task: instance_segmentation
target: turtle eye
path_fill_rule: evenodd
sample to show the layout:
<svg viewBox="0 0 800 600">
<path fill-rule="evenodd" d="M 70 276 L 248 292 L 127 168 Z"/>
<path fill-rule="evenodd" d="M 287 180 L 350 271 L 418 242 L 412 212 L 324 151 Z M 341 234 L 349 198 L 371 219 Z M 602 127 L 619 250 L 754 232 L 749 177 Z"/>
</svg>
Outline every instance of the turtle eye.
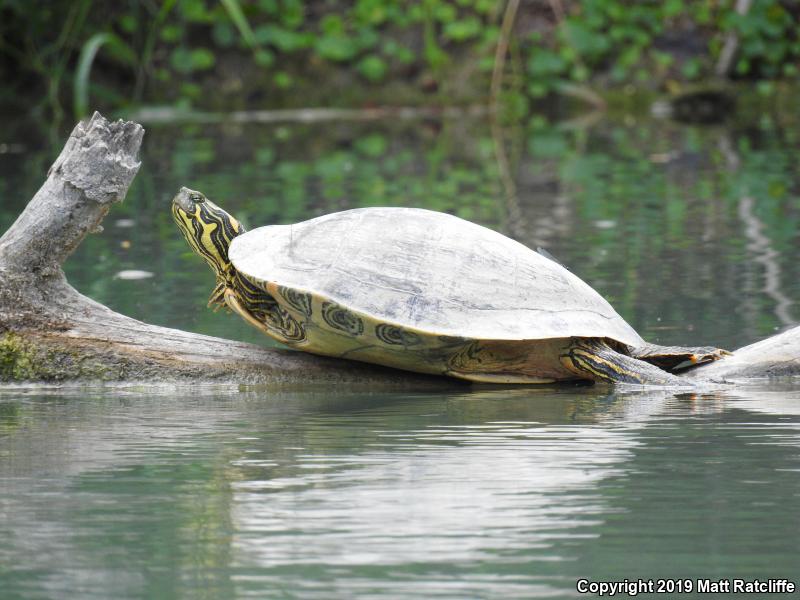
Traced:
<svg viewBox="0 0 800 600">
<path fill-rule="evenodd" d="M 197 203 L 202 203 L 204 200 L 203 196 L 199 194 L 195 193 L 190 196 L 191 200 Z"/>
</svg>

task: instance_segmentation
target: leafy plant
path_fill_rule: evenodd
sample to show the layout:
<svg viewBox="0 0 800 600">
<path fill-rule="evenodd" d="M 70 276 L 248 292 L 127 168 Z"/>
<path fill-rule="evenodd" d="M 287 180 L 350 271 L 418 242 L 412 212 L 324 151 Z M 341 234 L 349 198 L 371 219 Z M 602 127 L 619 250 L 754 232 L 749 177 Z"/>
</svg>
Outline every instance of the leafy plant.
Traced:
<svg viewBox="0 0 800 600">
<path fill-rule="evenodd" d="M 57 122 L 69 102 L 75 115 L 85 115 L 93 98 L 115 107 L 141 102 L 190 104 L 199 99 L 220 98 L 203 90 L 228 76 L 238 75 L 241 97 L 269 97 L 270 91 L 293 92 L 304 102 L 303 91 L 339 81 L 338 74 L 349 70 L 365 83 L 379 83 L 402 77 L 411 89 L 419 84 L 424 90 L 469 89 L 473 100 L 486 97 L 505 0 L 355 0 L 347 4 L 333 0 L 166 0 L 160 2 L 94 3 L 90 0 L 54 0 L 35 12 L 22 0 L 5 0 L 0 21 L 0 65 L 6 83 L 4 99 L 42 97 L 37 107 Z M 759 90 L 769 94 L 776 79 L 797 77 L 800 58 L 799 12 L 784 0 L 758 0 L 744 16 L 736 12 L 734 0 L 637 2 L 626 0 L 574 0 L 554 3 L 521 3 L 509 50 L 514 83 L 507 96 L 513 99 L 514 112 L 525 112 L 528 101 L 590 84 L 594 87 L 674 85 L 711 76 L 728 37 L 736 36 L 738 50 L 731 75 L 760 81 Z M 478 74 L 462 81 L 474 62 Z M 239 65 L 234 74 L 222 69 L 229 64 Z M 449 79 L 457 85 L 437 86 Z"/>
</svg>

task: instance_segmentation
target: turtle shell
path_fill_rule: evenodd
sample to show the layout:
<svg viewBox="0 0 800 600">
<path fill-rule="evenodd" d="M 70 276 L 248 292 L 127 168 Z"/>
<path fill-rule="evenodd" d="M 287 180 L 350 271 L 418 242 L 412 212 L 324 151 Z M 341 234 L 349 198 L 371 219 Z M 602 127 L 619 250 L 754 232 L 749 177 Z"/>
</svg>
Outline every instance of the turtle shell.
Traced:
<svg viewBox="0 0 800 600">
<path fill-rule="evenodd" d="M 532 340 L 574 337 L 605 337 L 633 347 L 644 343 L 639 335 L 596 291 L 564 267 L 504 235 L 452 215 L 422 209 L 381 207 L 349 210 L 290 225 L 267 225 L 234 238 L 228 256 L 241 273 L 272 288 L 276 286 L 325 299 L 374 321 L 429 334 L 483 340 Z"/>
</svg>

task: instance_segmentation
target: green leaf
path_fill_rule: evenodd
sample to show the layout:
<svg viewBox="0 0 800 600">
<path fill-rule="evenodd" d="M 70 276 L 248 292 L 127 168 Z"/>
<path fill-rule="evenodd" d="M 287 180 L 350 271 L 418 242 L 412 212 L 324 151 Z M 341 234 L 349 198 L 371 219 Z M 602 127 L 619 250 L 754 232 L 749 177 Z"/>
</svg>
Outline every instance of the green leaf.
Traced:
<svg viewBox="0 0 800 600">
<path fill-rule="evenodd" d="M 356 55 L 357 49 L 353 41 L 347 36 L 340 34 L 325 35 L 318 39 L 315 45 L 316 50 L 323 58 L 337 62 L 343 62 L 351 60 Z"/>
<path fill-rule="evenodd" d="M 368 55 L 361 59 L 356 66 L 358 72 L 371 82 L 376 82 L 382 80 L 387 70 L 387 65 L 379 56 L 373 55 Z"/>
<path fill-rule="evenodd" d="M 414 52 L 408 48 L 399 44 L 398 42 L 392 39 L 390 39 L 385 41 L 382 47 L 382 52 L 386 55 L 395 59 L 404 64 L 409 64 L 413 62 L 415 58 Z"/>
<path fill-rule="evenodd" d="M 166 42 L 172 43 L 176 42 L 181 38 L 182 32 L 181 28 L 175 25 L 165 25 L 161 30 L 160 35 L 161 39 Z"/>
<path fill-rule="evenodd" d="M 475 0 L 473 4 L 474 4 L 474 9 L 479 13 L 488 15 L 490 14 L 494 14 L 498 7 L 499 1 L 497 0 Z"/>
<path fill-rule="evenodd" d="M 293 83 L 292 77 L 287 73 L 282 71 L 275 74 L 273 78 L 274 85 L 280 89 L 287 89 L 291 87 Z"/>
<path fill-rule="evenodd" d="M 558 54 L 546 48 L 534 48 L 531 57 L 528 62 L 528 71 L 533 76 L 538 76 L 564 72 L 567 65 L 566 61 Z"/>
<path fill-rule="evenodd" d="M 266 24 L 256 28 L 254 32 L 256 40 L 260 44 L 268 44 L 275 47 L 283 52 L 292 52 L 306 48 L 313 44 L 314 39 L 313 34 L 293 31 L 274 24 Z"/>
<path fill-rule="evenodd" d="M 673 64 L 674 60 L 673 56 L 668 53 L 656 50 L 654 50 L 651 54 L 658 65 L 663 68 L 666 68 Z"/>
<path fill-rule="evenodd" d="M 682 12 L 684 8 L 683 4 L 683 0 L 666 0 L 663 5 L 662 9 L 664 17 L 668 18 L 677 16 Z"/>
<path fill-rule="evenodd" d="M 353 13 L 357 20 L 362 23 L 374 25 L 379 25 L 383 23 L 387 20 L 388 13 L 387 8 L 387 2 L 384 0 L 358 0 L 353 10 Z"/>
<path fill-rule="evenodd" d="M 549 129 L 538 133 L 530 138 L 528 142 L 529 152 L 536 158 L 552 158 L 556 159 L 565 156 L 570 147 L 567 140 L 563 134 L 557 130 Z"/>
<path fill-rule="evenodd" d="M 472 16 L 465 19 L 450 22 L 446 23 L 443 30 L 444 36 L 448 39 L 458 42 L 462 42 L 478 36 L 481 31 L 481 23 L 477 17 Z"/>
<path fill-rule="evenodd" d="M 325 34 L 344 34 L 344 24 L 341 16 L 334 14 L 327 14 L 320 21 L 320 29 Z"/>
<path fill-rule="evenodd" d="M 122 30 L 126 33 L 133 33 L 137 28 L 137 22 L 133 15 L 127 14 L 122 16 L 119 20 L 119 25 Z"/>
<path fill-rule="evenodd" d="M 583 24 L 575 20 L 566 20 L 562 29 L 564 39 L 568 45 L 572 45 L 579 54 L 593 58 L 598 58 L 609 49 L 610 45 L 608 39 L 604 34 L 595 32 L 591 30 Z M 612 28 L 611 35 L 615 32 Z"/>
<path fill-rule="evenodd" d="M 357 139 L 354 144 L 356 151 L 372 158 L 377 158 L 385 153 L 388 145 L 386 138 L 380 134 L 371 134 Z"/>
<path fill-rule="evenodd" d="M 302 25 L 305 19 L 305 8 L 303 0 L 283 0 L 280 12 L 280 19 L 283 24 L 291 29 L 295 29 Z"/>
<path fill-rule="evenodd" d="M 541 81 L 532 81 L 528 86 L 528 92 L 532 98 L 540 98 L 545 96 L 553 90 L 552 85 L 547 84 L 551 82 Z"/>
<path fill-rule="evenodd" d="M 202 91 L 200 87 L 196 84 L 189 82 L 183 82 L 180 86 L 180 95 L 184 97 L 192 99 L 196 99 L 200 96 Z"/>
<path fill-rule="evenodd" d="M 434 18 L 443 23 L 447 23 L 455 20 L 457 16 L 457 9 L 452 5 L 441 2 L 428 2 L 432 6 Z"/>
<path fill-rule="evenodd" d="M 699 59 L 695 58 L 690 58 L 682 65 L 681 70 L 682 73 L 686 78 L 691 80 L 696 78 L 699 76 L 701 69 L 701 63 Z"/>
<path fill-rule="evenodd" d="M 91 68 L 98 52 L 102 46 L 107 44 L 115 46 L 115 54 L 127 64 L 132 65 L 136 64 L 136 56 L 132 49 L 113 33 L 97 33 L 88 39 L 82 47 L 78 60 L 73 90 L 74 111 L 77 118 L 81 118 L 89 112 L 89 92 Z"/>
<path fill-rule="evenodd" d="M 214 24 L 212 31 L 212 38 L 217 45 L 224 48 L 232 46 L 235 40 L 235 35 L 233 29 L 229 23 L 224 21 L 219 21 Z"/>
<path fill-rule="evenodd" d="M 234 24 L 247 45 L 252 48 L 257 46 L 253 32 L 243 12 L 238 0 L 219 0 L 227 12 L 231 20 Z"/>
<path fill-rule="evenodd" d="M 255 160 L 259 165 L 268 165 L 274 161 L 275 157 L 275 152 L 273 148 L 266 146 L 257 149 L 254 154 Z"/>
<path fill-rule="evenodd" d="M 258 48 L 254 53 L 254 62 L 261 67 L 267 68 L 273 65 L 275 61 L 275 57 L 273 53 L 268 50 L 264 48 Z"/>
<path fill-rule="evenodd" d="M 209 23 L 213 21 L 213 16 L 207 9 L 204 0 L 181 0 L 179 5 L 180 11 L 187 21 L 201 23 Z"/>
<path fill-rule="evenodd" d="M 191 50 L 181 47 L 173 50 L 170 57 L 170 64 L 174 70 L 180 73 L 187 74 L 196 71 L 212 68 L 215 62 L 215 58 L 213 54 L 210 50 L 203 48 L 198 48 Z"/>
<path fill-rule="evenodd" d="M 278 0 L 258 0 L 258 8 L 263 12 L 269 15 L 273 15 L 278 14 L 279 9 Z"/>
<path fill-rule="evenodd" d="M 365 27 L 358 30 L 357 34 L 355 37 L 354 42 L 360 50 L 365 50 L 374 48 L 380 40 L 380 37 L 374 29 L 370 27 Z"/>
<path fill-rule="evenodd" d="M 190 55 L 190 59 L 193 66 L 194 70 L 207 70 L 214 66 L 215 62 L 215 56 L 209 49 L 203 48 L 196 48 L 191 51 Z"/>
</svg>

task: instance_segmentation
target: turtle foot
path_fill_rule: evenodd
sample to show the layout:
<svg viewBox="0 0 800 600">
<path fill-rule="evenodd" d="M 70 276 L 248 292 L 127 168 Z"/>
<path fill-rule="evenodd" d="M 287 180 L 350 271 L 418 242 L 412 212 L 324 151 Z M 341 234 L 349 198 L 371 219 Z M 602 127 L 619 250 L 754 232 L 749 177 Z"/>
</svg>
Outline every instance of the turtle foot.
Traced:
<svg viewBox="0 0 800 600">
<path fill-rule="evenodd" d="M 662 346 L 654 344 L 646 344 L 640 347 L 632 349 L 631 356 L 648 362 L 668 371 L 679 370 L 698 365 L 719 360 L 731 354 L 729 351 L 711 346 L 692 347 L 674 346 Z"/>
<path fill-rule="evenodd" d="M 691 348 L 691 353 L 688 357 L 689 361 L 694 364 L 699 364 L 719 360 L 727 356 L 731 356 L 733 353 L 724 349 L 712 347 Z"/>
</svg>

